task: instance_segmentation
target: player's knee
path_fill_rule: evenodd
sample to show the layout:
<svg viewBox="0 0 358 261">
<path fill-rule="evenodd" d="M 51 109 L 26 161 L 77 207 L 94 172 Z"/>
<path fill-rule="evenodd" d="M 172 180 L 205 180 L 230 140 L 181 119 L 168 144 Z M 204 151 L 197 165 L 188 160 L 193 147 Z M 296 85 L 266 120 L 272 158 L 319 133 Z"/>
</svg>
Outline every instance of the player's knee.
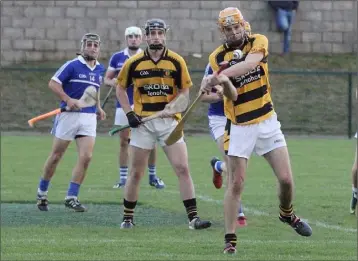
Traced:
<svg viewBox="0 0 358 261">
<path fill-rule="evenodd" d="M 123 149 L 127 149 L 128 147 L 129 142 L 129 138 L 121 137 L 120 140 L 120 147 Z"/>
<path fill-rule="evenodd" d="M 176 173 L 178 177 L 188 177 L 189 175 L 189 169 L 187 164 L 185 163 L 178 163 L 174 165 L 174 168 Z"/>
<path fill-rule="evenodd" d="M 140 170 L 135 168 L 130 172 L 130 179 L 132 183 L 139 184 L 142 177 L 144 173 Z"/>
<path fill-rule="evenodd" d="M 291 175 L 288 173 L 284 175 L 281 175 L 279 181 L 282 187 L 283 186 L 288 187 L 292 187 L 293 185 L 292 175 Z"/>
<path fill-rule="evenodd" d="M 51 154 L 51 158 L 50 156 L 51 161 L 53 164 L 57 164 L 61 159 L 64 153 L 65 152 L 54 152 Z"/>
<path fill-rule="evenodd" d="M 244 178 L 242 176 L 238 176 L 233 182 L 231 188 L 232 193 L 235 195 L 241 195 L 242 191 L 243 191 L 244 183 Z"/>
<path fill-rule="evenodd" d="M 88 166 L 88 165 L 90 162 L 92 158 L 92 153 L 89 153 L 87 152 L 82 154 L 81 153 L 80 158 L 81 162 L 86 166 Z"/>
</svg>

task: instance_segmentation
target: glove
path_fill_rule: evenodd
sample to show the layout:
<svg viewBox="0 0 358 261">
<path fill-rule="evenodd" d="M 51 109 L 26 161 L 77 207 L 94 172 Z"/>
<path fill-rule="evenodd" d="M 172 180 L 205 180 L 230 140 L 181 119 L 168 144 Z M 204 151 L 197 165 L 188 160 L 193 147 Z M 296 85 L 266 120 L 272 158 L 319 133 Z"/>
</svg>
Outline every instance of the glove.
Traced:
<svg viewBox="0 0 358 261">
<path fill-rule="evenodd" d="M 133 111 L 131 111 L 126 114 L 128 121 L 130 127 L 132 128 L 136 128 L 142 123 L 141 119 L 142 118 Z"/>
</svg>

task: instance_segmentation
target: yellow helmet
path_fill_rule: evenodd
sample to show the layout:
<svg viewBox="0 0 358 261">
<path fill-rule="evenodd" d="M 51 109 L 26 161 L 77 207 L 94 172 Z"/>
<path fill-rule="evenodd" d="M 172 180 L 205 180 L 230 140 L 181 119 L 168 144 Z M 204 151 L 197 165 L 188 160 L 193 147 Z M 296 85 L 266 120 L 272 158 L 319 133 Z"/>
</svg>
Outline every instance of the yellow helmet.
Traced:
<svg viewBox="0 0 358 261">
<path fill-rule="evenodd" d="M 244 22 L 245 26 L 244 24 L 245 30 L 249 36 L 251 33 L 251 27 L 249 23 L 249 22 L 246 21 Z"/>
<path fill-rule="evenodd" d="M 220 11 L 218 19 L 218 25 L 221 30 L 225 27 L 228 26 L 240 23 L 241 23 L 243 26 L 245 21 L 241 12 L 238 8 L 234 7 L 229 7 Z"/>
</svg>

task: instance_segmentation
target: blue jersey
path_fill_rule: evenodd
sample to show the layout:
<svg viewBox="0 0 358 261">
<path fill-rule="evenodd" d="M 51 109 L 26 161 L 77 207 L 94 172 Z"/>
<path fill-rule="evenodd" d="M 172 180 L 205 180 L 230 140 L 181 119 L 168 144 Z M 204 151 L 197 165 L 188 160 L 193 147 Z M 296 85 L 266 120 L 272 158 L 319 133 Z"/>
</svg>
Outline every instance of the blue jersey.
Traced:
<svg viewBox="0 0 358 261">
<path fill-rule="evenodd" d="M 225 116 L 224 111 L 224 102 L 222 101 L 221 101 L 214 103 L 210 103 L 209 105 L 208 112 L 208 116 Z M 207 76 L 213 74 L 213 71 L 210 65 L 208 64 L 206 67 L 204 76 Z"/>
<path fill-rule="evenodd" d="M 114 53 L 110 59 L 108 69 L 106 70 L 110 71 L 114 71 L 115 73 L 115 77 L 117 77 L 117 76 L 124 64 L 126 60 L 130 57 L 129 53 L 128 48 L 125 48 L 125 49 L 116 53 Z M 130 104 L 131 105 L 133 105 L 133 85 L 132 85 L 128 88 L 127 89 L 127 93 Z M 121 106 L 117 99 L 116 107 L 119 108 L 121 108 Z M 137 53 L 139 53 L 143 50 L 139 49 L 138 49 Z"/>
<path fill-rule="evenodd" d="M 68 61 L 60 67 L 51 79 L 62 85 L 64 92 L 71 98 L 76 99 L 80 99 L 84 93 L 85 89 L 90 85 L 95 87 L 98 92 L 103 79 L 102 76 L 105 70 L 104 66 L 97 62 L 94 68 L 90 68 L 82 56 L 78 56 L 78 57 L 72 60 Z M 96 113 L 96 105 L 89 107 L 83 108 L 78 112 L 89 113 Z M 62 100 L 59 107 L 66 107 L 67 104 Z"/>
</svg>

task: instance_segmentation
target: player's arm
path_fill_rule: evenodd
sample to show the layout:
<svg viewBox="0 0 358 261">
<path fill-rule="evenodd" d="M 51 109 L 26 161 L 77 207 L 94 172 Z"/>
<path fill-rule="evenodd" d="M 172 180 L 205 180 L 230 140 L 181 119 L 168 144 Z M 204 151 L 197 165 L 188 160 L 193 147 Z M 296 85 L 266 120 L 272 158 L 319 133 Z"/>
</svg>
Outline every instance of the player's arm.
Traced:
<svg viewBox="0 0 358 261">
<path fill-rule="evenodd" d="M 115 56 L 113 55 L 110 60 L 109 62 L 109 66 L 108 67 L 105 75 L 104 80 L 105 85 L 109 86 L 116 87 L 117 83 L 117 79 L 115 78 L 115 74 L 116 70 L 115 67 L 116 65 Z"/>
<path fill-rule="evenodd" d="M 241 76 L 254 69 L 262 60 L 262 59 L 268 55 L 268 41 L 266 37 L 262 35 L 258 35 L 254 42 L 253 41 L 253 46 L 250 51 L 245 60 L 245 61 L 236 64 L 222 71 L 221 74 L 223 74 L 229 77 Z"/>
<path fill-rule="evenodd" d="M 63 85 L 59 83 L 52 79 L 49 82 L 48 86 L 62 101 L 66 102 L 70 99 L 71 99 L 64 91 L 62 86 Z"/>
<path fill-rule="evenodd" d="M 104 79 L 104 81 L 105 85 L 113 87 L 115 87 L 117 83 L 117 79 L 115 77 L 115 71 L 112 71 L 107 69 Z"/>
<path fill-rule="evenodd" d="M 119 102 L 123 110 L 126 114 L 131 111 L 132 111 L 129 100 L 126 89 L 126 87 L 125 87 L 120 84 L 118 84 L 116 88 L 116 95 Z"/>
<path fill-rule="evenodd" d="M 215 92 L 207 93 L 206 92 L 201 96 L 201 100 L 202 102 L 211 103 L 215 103 L 221 101 L 223 97 L 220 95 L 222 92 L 222 87 L 218 85 L 213 88 L 215 88 L 219 91 Z M 201 84 L 200 93 L 201 91 L 201 89 L 205 83 L 205 77 L 204 77 Z"/>
<path fill-rule="evenodd" d="M 220 83 L 221 81 L 221 86 L 223 86 L 223 95 L 227 97 L 229 100 L 236 101 L 238 96 L 238 95 L 237 91 L 235 87 L 232 83 L 230 79 L 225 75 L 221 74 L 220 73 L 217 77 L 219 81 Z"/>
<path fill-rule="evenodd" d="M 132 111 L 127 93 L 126 89 L 130 86 L 132 80 L 131 79 L 130 66 L 128 62 L 126 62 L 120 71 L 117 78 L 116 91 L 116 95 L 119 102 L 123 110 L 126 114 Z"/>
<path fill-rule="evenodd" d="M 100 120 L 104 120 L 106 118 L 106 114 L 104 110 L 102 109 L 100 99 L 100 88 L 98 88 L 96 98 L 97 114 L 98 112 L 99 118 Z"/>
<path fill-rule="evenodd" d="M 210 93 L 213 87 L 218 86 L 216 85 L 222 86 L 222 91 L 224 96 L 231 100 L 236 101 L 237 99 L 238 94 L 236 89 L 229 78 L 225 75 L 221 74 L 213 74 L 205 78 L 205 83 L 202 85 L 201 90 L 203 92 L 208 92 Z"/>
<path fill-rule="evenodd" d="M 63 83 L 69 80 L 73 71 L 73 67 L 70 63 L 66 63 L 60 67 L 51 79 L 48 84 L 48 86 L 61 100 L 65 102 L 70 109 L 79 109 L 78 103 L 77 105 L 78 100 L 74 99 L 73 99 L 64 92 L 63 87 Z"/>
<path fill-rule="evenodd" d="M 200 100 L 203 102 L 209 103 L 213 103 L 221 101 L 223 99 L 222 94 L 222 87 L 218 85 L 214 87 L 217 91 L 218 92 L 208 92 L 210 93 L 205 92 L 202 95 Z M 206 65 L 204 76 L 202 80 L 199 92 L 202 92 L 202 87 L 203 89 L 206 83 L 206 77 L 213 74 L 213 71 L 210 63 Z"/>
</svg>

